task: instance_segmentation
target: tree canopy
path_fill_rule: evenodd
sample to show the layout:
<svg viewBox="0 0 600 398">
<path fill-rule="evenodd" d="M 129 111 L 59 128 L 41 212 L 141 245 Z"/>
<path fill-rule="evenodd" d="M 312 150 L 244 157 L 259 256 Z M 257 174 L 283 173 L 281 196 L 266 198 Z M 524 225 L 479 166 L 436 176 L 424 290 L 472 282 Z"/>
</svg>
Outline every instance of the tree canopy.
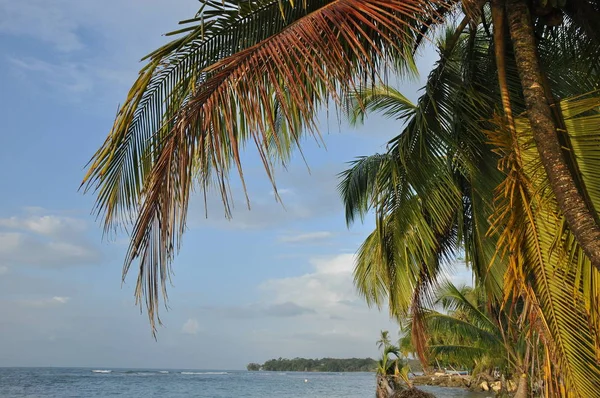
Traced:
<svg viewBox="0 0 600 398">
<path fill-rule="evenodd" d="M 262 364 L 261 369 L 267 371 L 289 371 L 312 372 L 374 372 L 377 366 L 377 362 L 373 359 L 369 358 L 350 358 L 346 359 L 330 358 L 313 359 L 299 358 L 289 359 L 280 358 L 276 359 L 271 359 Z"/>
</svg>

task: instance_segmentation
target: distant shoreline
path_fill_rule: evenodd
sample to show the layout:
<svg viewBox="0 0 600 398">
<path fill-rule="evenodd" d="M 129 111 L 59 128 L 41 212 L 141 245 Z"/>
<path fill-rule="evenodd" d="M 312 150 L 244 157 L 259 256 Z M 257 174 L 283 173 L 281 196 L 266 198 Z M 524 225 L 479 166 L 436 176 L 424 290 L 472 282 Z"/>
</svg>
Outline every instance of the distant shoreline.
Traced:
<svg viewBox="0 0 600 398">
<path fill-rule="evenodd" d="M 377 368 L 377 361 L 371 358 L 320 358 L 315 359 L 299 358 L 288 359 L 286 358 L 280 358 L 276 359 L 270 359 L 262 364 L 256 363 L 250 363 L 246 366 L 248 371 L 263 371 L 286 372 L 315 372 L 330 373 L 375 372 Z M 418 361 L 414 360 L 409 360 L 409 364 L 413 371 L 421 371 L 421 367 Z"/>
<path fill-rule="evenodd" d="M 373 370 L 368 370 L 360 371 L 362 370 L 350 371 L 332 371 L 310 370 L 264 370 L 260 369 L 262 370 L 257 370 L 255 371 L 251 370 L 247 370 L 247 372 L 255 373 L 262 372 L 277 373 L 281 372 L 292 373 L 374 373 L 377 371 Z"/>
</svg>

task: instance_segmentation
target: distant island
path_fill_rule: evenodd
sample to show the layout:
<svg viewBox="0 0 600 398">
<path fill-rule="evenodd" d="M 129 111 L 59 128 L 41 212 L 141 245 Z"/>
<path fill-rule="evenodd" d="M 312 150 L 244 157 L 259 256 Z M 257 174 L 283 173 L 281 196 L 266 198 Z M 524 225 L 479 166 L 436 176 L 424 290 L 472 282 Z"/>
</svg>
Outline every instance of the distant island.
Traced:
<svg viewBox="0 0 600 398">
<path fill-rule="evenodd" d="M 377 366 L 377 362 L 371 358 L 351 358 L 345 359 L 331 358 L 313 359 L 297 358 L 291 359 L 280 358 L 276 359 L 270 359 L 263 364 L 251 363 L 247 364 L 247 370 L 252 371 L 292 371 L 315 372 L 372 372 L 376 370 Z"/>
<path fill-rule="evenodd" d="M 301 358 L 287 359 L 281 357 L 277 359 L 271 359 L 262 364 L 252 362 L 247 365 L 247 371 L 287 371 L 310 372 L 375 372 L 378 366 L 377 361 L 371 358 L 349 358 L 345 359 L 333 358 L 309 359 Z M 416 372 L 422 371 L 422 367 L 418 360 L 408 358 L 407 361 L 411 371 Z"/>
</svg>

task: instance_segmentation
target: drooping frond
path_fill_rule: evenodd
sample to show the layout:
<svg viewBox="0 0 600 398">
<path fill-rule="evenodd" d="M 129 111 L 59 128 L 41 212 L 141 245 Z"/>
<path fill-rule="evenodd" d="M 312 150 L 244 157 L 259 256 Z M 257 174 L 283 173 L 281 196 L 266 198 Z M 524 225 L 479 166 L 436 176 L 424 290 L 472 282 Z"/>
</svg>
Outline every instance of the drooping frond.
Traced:
<svg viewBox="0 0 600 398">
<path fill-rule="evenodd" d="M 471 288 L 467 287 L 458 288 L 451 283 L 447 281 L 436 288 L 436 305 L 442 305 L 444 312 L 439 312 L 433 309 L 426 309 L 424 318 L 427 332 L 427 350 L 431 358 L 437 361 L 446 361 L 469 369 L 481 371 L 499 366 L 503 368 L 509 363 L 520 363 L 519 347 L 526 338 L 525 334 L 520 331 L 509 330 L 516 325 L 506 322 L 506 313 L 499 317 L 494 309 L 499 303 L 488 303 L 482 287 Z"/>
<path fill-rule="evenodd" d="M 144 298 L 150 319 L 155 321 L 160 290 L 164 290 L 169 265 L 179 245 L 179 238 L 184 230 L 188 204 L 192 187 L 198 185 L 205 190 L 214 185 L 221 194 L 228 214 L 229 198 L 227 179 L 233 165 L 244 182 L 239 150 L 246 141 L 253 141 L 271 181 L 274 153 L 286 157 L 292 144 L 299 141 L 302 130 L 316 131 L 315 115 L 319 105 L 331 97 L 338 102 L 342 95 L 375 78 L 385 64 L 397 64 L 399 59 L 412 63 L 412 49 L 417 33 L 415 27 L 437 14 L 438 5 L 452 7 L 453 3 L 430 0 L 368 0 L 302 1 L 266 0 L 251 2 L 241 1 L 210 1 L 183 37 L 153 53 L 120 111 L 108 139 L 92 160 L 85 184 L 98 191 L 98 211 L 105 215 L 107 229 L 120 219 L 128 220 L 131 213 L 137 213 L 124 269 L 125 273 L 135 260 L 139 260 L 139 276 L 136 291 L 138 299 Z M 278 127 L 274 116 L 278 112 L 281 116 Z"/>
</svg>

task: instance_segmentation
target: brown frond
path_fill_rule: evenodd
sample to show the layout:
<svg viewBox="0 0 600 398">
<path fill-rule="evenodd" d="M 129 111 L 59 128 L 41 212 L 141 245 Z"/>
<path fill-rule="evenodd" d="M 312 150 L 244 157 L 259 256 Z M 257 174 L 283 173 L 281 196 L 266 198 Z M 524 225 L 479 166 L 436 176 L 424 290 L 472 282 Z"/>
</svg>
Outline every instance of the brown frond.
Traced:
<svg viewBox="0 0 600 398">
<path fill-rule="evenodd" d="M 240 148 L 246 141 L 253 141 L 269 178 L 275 187 L 273 172 L 274 161 L 285 159 L 293 147 L 298 145 L 303 130 L 319 135 L 315 118 L 318 107 L 330 98 L 340 104 L 344 96 L 359 85 L 370 84 L 387 64 L 403 58 L 412 60 L 411 49 L 418 34 L 418 27 L 440 14 L 440 7 L 451 7 L 451 2 L 420 0 L 338 0 L 315 2 L 281 2 L 284 13 L 276 18 L 296 15 L 296 19 L 283 25 L 280 31 L 236 51 L 223 51 L 222 56 L 186 75 L 179 85 L 173 85 L 179 92 L 170 96 L 150 117 L 161 119 L 149 136 L 146 128 L 141 144 L 134 140 L 124 141 L 143 96 L 138 93 L 151 89 L 154 69 L 167 68 L 166 60 L 154 60 L 139 87 L 132 92 L 103 148 L 97 153 L 86 180 L 93 181 L 100 193 L 98 207 L 106 210 L 107 226 L 114 221 L 118 207 L 137 213 L 130 247 L 125 260 L 124 274 L 137 259 L 140 267 L 135 297 L 140 301 L 144 299 L 153 328 L 156 319 L 160 293 L 166 296 L 165 283 L 183 231 L 191 191 L 196 183 L 205 191 L 214 184 L 221 194 L 227 214 L 231 198 L 228 186 L 229 173 L 233 162 L 244 185 Z M 134 165 L 118 163 L 128 155 L 121 148 L 132 143 L 146 149 L 139 154 L 132 149 Z M 122 188 L 123 172 L 133 186 Z M 303 7 L 304 14 L 296 8 Z M 209 47 L 216 54 L 219 50 Z"/>
</svg>

